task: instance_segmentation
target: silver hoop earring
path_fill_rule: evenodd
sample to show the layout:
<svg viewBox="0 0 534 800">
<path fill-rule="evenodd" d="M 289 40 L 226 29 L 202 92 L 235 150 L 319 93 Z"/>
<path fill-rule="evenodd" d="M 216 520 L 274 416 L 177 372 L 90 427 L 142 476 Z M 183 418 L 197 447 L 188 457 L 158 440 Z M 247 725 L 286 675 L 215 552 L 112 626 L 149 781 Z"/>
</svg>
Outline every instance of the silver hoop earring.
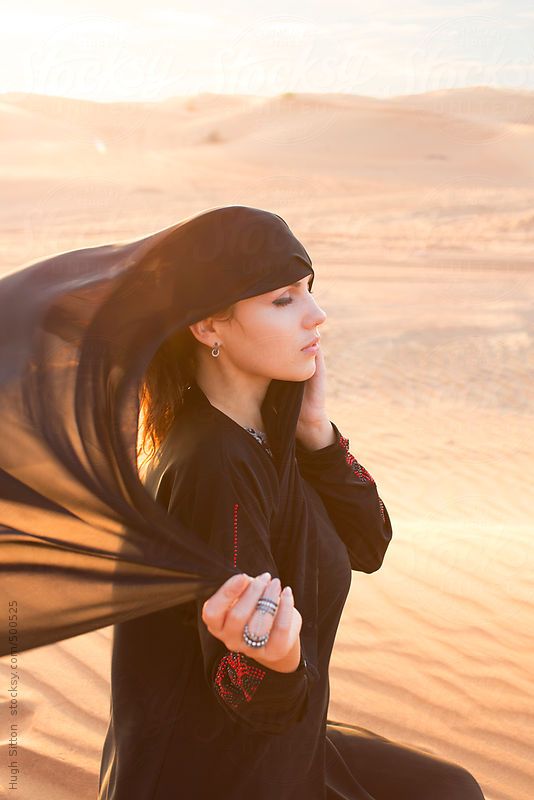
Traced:
<svg viewBox="0 0 534 800">
<path fill-rule="evenodd" d="M 219 355 L 219 349 L 217 341 L 211 351 L 211 355 L 214 357 L 218 357 Z"/>
</svg>

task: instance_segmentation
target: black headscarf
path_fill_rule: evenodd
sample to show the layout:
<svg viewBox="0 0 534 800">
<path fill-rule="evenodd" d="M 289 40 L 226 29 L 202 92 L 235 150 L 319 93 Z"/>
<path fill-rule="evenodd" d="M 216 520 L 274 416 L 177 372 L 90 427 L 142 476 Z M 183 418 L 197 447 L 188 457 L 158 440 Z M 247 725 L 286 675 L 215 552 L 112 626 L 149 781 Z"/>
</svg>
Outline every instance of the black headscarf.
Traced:
<svg viewBox="0 0 534 800">
<path fill-rule="evenodd" d="M 148 494 L 138 475 L 137 454 L 140 385 L 150 360 L 167 336 L 233 303 L 287 285 L 313 273 L 309 255 L 282 218 L 273 213 L 242 205 L 210 209 L 141 239 L 129 243 L 98 246 L 62 253 L 20 269 L 0 280 L 0 595 L 8 620 L 1 627 L 0 656 L 61 640 L 214 593 L 235 572 L 197 536 L 192 536 Z M 312 556 L 308 543 L 299 539 L 298 515 L 304 513 L 302 501 L 295 504 L 295 432 L 305 382 L 271 380 L 261 411 L 283 492 L 273 527 L 273 543 L 282 580 L 292 585 L 298 607 L 306 554 Z M 291 501 L 294 516 L 288 520 L 284 512 Z M 315 628 L 314 614 L 303 626 Z"/>
</svg>

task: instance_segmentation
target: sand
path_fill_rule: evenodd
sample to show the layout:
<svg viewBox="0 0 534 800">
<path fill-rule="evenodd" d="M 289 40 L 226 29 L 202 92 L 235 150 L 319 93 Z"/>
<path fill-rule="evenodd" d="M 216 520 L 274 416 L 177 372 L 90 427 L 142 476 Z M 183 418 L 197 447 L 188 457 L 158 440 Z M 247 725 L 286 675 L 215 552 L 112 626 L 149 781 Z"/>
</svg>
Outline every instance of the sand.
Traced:
<svg viewBox="0 0 534 800">
<path fill-rule="evenodd" d="M 534 315 L 534 94 L 477 87 L 381 100 L 347 95 L 220 96 L 208 94 L 153 103 L 103 104 L 34 95 L 0 94 L 0 172 L 5 199 L 0 212 L 3 273 L 58 251 L 141 237 L 209 207 L 237 203 L 267 208 L 282 215 L 309 251 L 316 271 L 315 298 L 329 315 L 321 334 L 328 373 L 328 413 L 350 440 L 351 451 L 374 476 L 393 523 L 394 537 L 381 570 L 370 575 L 355 572 L 332 658 L 330 719 L 356 724 L 461 763 L 475 774 L 488 800 L 531 800 L 534 790 L 534 528 L 532 522 Z M 111 627 L 20 655 L 20 798 L 83 800 L 96 797 L 100 754 L 108 720 Z M 0 783 L 6 796 L 7 665 L 0 661 L 3 714 Z"/>
</svg>

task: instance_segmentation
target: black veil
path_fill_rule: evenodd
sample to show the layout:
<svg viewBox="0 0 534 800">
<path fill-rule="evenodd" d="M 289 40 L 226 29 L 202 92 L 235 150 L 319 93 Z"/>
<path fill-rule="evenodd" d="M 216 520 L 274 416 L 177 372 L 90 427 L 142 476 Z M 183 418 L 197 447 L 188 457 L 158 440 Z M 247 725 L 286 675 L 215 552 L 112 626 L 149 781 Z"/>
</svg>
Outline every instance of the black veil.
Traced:
<svg viewBox="0 0 534 800">
<path fill-rule="evenodd" d="M 201 597 L 208 597 L 235 572 L 197 536 L 191 536 L 148 494 L 138 474 L 137 453 L 140 383 L 151 359 L 162 342 L 173 333 L 237 301 L 287 285 L 313 273 L 310 256 L 279 215 L 247 206 L 226 206 L 205 211 L 133 242 L 92 247 L 61 253 L 15 271 L 0 280 L 0 595 L 7 620 L 2 626 L 0 656 L 41 646 Z M 288 474 L 295 451 L 292 439 L 302 400 L 304 383 L 271 380 L 261 411 L 279 475 Z"/>
</svg>

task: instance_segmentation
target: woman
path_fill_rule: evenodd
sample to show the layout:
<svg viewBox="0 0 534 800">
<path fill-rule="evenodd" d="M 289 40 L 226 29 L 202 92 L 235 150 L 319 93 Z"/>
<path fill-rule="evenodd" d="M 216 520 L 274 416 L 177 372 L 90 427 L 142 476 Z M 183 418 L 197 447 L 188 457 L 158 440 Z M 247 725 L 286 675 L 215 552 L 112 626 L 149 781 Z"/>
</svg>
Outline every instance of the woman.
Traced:
<svg viewBox="0 0 534 800">
<path fill-rule="evenodd" d="M 166 800 L 171 797 L 298 800 L 349 798 L 432 800 L 484 797 L 474 778 L 462 767 L 356 727 L 326 721 L 329 693 L 328 667 L 337 627 L 351 583 L 351 569 L 371 573 L 380 567 L 392 535 L 389 516 L 370 474 L 349 451 L 349 442 L 329 419 L 325 407 L 326 376 L 318 329 L 327 317 L 311 294 L 312 270 L 302 278 L 239 301 L 191 324 L 163 344 L 151 362 L 144 387 L 145 442 L 151 437 L 153 454 L 144 478 L 146 488 L 174 519 L 198 535 L 242 573 L 229 579 L 204 603 L 199 599 L 119 624 L 114 631 L 112 671 L 112 713 L 104 746 L 100 777 L 100 800 Z M 269 387 L 291 383 L 304 385 L 300 408 L 284 428 L 286 459 L 268 415 L 273 408 Z"/>
<path fill-rule="evenodd" d="M 17 653 L 114 624 L 110 723 L 104 746 L 100 782 L 101 800 L 161 800 L 169 798 L 329 798 L 481 798 L 479 786 L 465 769 L 356 727 L 327 722 L 329 657 L 353 569 L 370 573 L 379 568 L 392 535 L 389 517 L 371 477 L 349 451 L 349 442 L 328 419 L 324 404 L 325 379 L 323 358 L 301 349 L 315 336 L 325 316 L 309 293 L 314 274 L 309 254 L 278 215 L 243 205 L 210 209 L 139 240 L 60 253 L 0 279 L 0 566 L 0 598 L 10 614 L 0 633 L 0 652 L 16 671 Z M 144 481 L 140 481 L 137 446 L 140 409 L 143 428 L 155 445 Z M 262 586 L 255 578 L 266 571 L 270 579 Z M 280 593 L 290 585 L 294 600 Z"/>
</svg>

